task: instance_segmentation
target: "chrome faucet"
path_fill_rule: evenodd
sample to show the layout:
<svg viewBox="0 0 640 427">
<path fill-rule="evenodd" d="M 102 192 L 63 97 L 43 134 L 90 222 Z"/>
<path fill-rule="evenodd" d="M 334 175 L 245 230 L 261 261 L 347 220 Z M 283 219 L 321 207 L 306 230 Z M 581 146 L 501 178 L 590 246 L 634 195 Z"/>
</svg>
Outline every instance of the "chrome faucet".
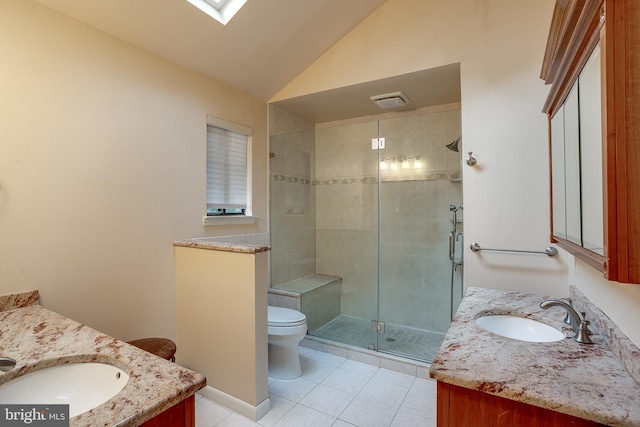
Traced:
<svg viewBox="0 0 640 427">
<path fill-rule="evenodd" d="M 14 368 L 16 364 L 16 360 L 9 358 L 4 357 L 0 357 L 0 371 L 6 372 L 9 371 Z"/>
<path fill-rule="evenodd" d="M 571 326 L 574 333 L 574 340 L 578 342 L 587 344 L 592 343 L 592 341 L 589 336 L 588 324 L 590 323 L 586 319 L 584 311 L 581 316 L 574 310 L 570 303 L 559 300 L 546 300 L 540 303 L 540 307 L 545 310 L 551 307 L 558 306 L 563 308 L 567 311 Z"/>
</svg>

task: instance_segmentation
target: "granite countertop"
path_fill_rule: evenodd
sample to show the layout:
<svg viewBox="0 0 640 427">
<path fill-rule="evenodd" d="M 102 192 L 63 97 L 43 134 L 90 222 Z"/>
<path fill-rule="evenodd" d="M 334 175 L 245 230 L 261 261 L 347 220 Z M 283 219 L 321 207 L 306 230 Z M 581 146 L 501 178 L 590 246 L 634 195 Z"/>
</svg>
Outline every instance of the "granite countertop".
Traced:
<svg viewBox="0 0 640 427">
<path fill-rule="evenodd" d="M 252 254 L 253 253 L 265 252 L 270 250 L 268 233 L 262 234 L 249 235 L 229 236 L 217 237 L 197 238 L 175 241 L 173 242 L 174 246 L 188 247 L 201 249 Z"/>
<path fill-rule="evenodd" d="M 566 312 L 560 308 L 540 309 L 539 303 L 548 297 L 537 295 L 476 288 L 469 288 L 430 368 L 430 376 L 439 381 L 491 394 L 612 426 L 640 426 L 640 385 L 610 348 L 606 339 L 596 334 L 591 335 L 594 344 L 579 344 L 572 339 L 574 333 L 562 320 Z M 514 314 L 539 320 L 565 332 L 567 339 L 548 343 L 534 343 L 515 340 L 496 335 L 480 327 L 474 320 L 479 313 L 504 314 Z M 637 346 L 630 356 L 637 361 Z M 589 329 L 596 331 L 592 325 L 600 322 L 593 322 Z M 593 319 L 588 311 L 586 319 Z"/>
<path fill-rule="evenodd" d="M 26 373 L 43 368 L 65 363 L 84 362 L 100 362 L 114 365 L 129 373 L 130 379 L 122 391 L 105 403 L 91 410 L 70 419 L 70 426 L 78 427 L 83 426 L 137 426 L 192 395 L 207 384 L 204 376 L 123 342 L 38 305 L 38 291 L 0 297 L 0 356 L 14 358 L 18 363 L 11 371 L 0 373 L 0 384 Z"/>
</svg>

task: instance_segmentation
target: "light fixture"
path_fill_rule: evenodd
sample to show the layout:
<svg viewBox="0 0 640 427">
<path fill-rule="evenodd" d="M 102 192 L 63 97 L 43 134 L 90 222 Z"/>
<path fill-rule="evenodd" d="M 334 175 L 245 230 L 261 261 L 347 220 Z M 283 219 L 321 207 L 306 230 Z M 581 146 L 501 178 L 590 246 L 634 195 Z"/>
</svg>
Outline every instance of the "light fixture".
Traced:
<svg viewBox="0 0 640 427">
<path fill-rule="evenodd" d="M 396 108 L 404 106 L 408 104 L 409 100 L 406 95 L 401 92 L 394 92 L 385 94 L 372 96 L 369 98 L 381 108 L 386 109 Z"/>
<path fill-rule="evenodd" d="M 396 170 L 401 169 L 405 170 L 413 168 L 414 169 L 422 169 L 422 161 L 420 156 L 404 156 L 396 158 L 397 157 L 387 158 L 381 158 L 379 164 L 379 170 Z"/>
</svg>

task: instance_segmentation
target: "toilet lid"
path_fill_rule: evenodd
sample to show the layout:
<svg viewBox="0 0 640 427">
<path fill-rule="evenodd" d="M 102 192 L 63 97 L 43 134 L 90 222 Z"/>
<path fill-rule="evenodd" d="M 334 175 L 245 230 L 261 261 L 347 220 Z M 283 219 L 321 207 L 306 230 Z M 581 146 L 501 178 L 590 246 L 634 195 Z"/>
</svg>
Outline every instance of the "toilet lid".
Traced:
<svg viewBox="0 0 640 427">
<path fill-rule="evenodd" d="M 298 311 L 291 309 L 280 307 L 276 307 L 268 306 L 268 326 L 296 326 L 304 324 L 306 320 L 306 316 L 302 313 Z"/>
</svg>

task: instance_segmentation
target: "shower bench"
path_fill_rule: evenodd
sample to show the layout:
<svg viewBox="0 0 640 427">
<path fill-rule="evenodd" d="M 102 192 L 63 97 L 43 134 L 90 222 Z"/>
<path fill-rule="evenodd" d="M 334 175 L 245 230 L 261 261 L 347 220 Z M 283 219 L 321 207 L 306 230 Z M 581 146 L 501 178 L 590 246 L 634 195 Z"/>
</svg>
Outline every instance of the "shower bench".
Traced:
<svg viewBox="0 0 640 427">
<path fill-rule="evenodd" d="M 341 310 L 341 296 L 342 278 L 337 276 L 314 274 L 269 288 L 268 305 L 295 309 L 306 315 L 308 330 L 313 331 L 329 322 L 339 315 Z"/>
</svg>

